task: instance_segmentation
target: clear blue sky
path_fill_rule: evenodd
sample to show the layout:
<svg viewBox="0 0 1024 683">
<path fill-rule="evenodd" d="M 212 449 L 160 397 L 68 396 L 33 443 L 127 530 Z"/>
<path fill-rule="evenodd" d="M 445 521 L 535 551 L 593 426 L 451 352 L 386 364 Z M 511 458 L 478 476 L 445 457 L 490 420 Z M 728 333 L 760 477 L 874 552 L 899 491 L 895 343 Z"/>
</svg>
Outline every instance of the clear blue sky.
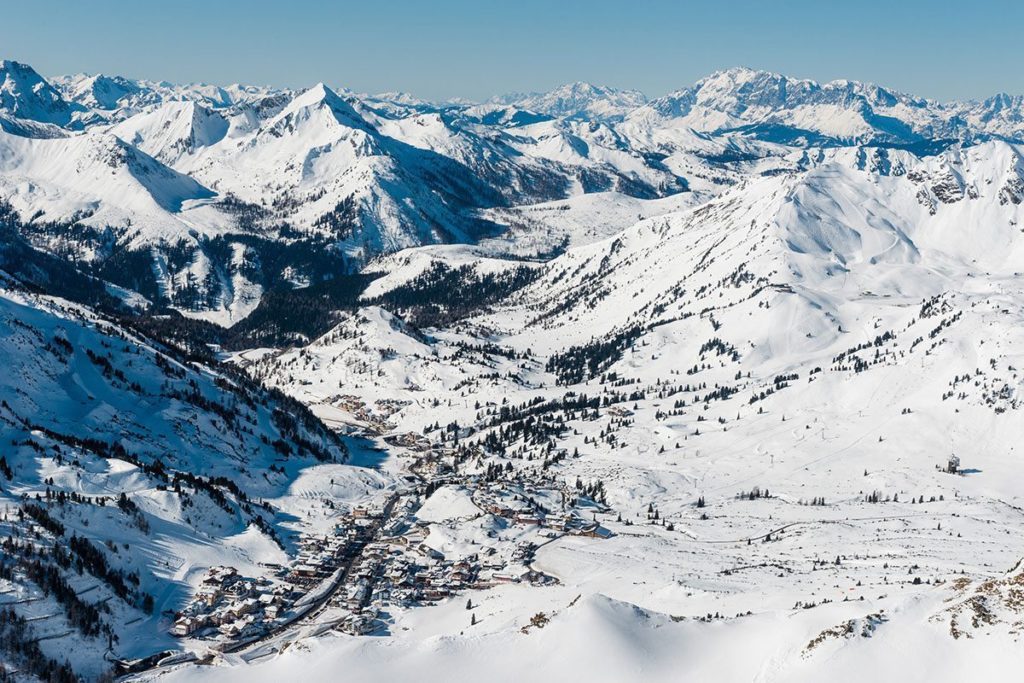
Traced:
<svg viewBox="0 0 1024 683">
<path fill-rule="evenodd" d="M 365 0 L 333 3 L 289 0 L 20 0 L 0 4 L 0 56 L 27 62 L 45 75 L 85 71 L 180 82 L 251 83 L 298 87 L 321 81 L 362 91 L 403 90 L 429 99 L 457 96 L 477 98 L 508 91 L 543 90 L 574 79 L 637 89 L 654 96 L 682 87 L 715 70 L 740 65 L 822 80 L 842 78 L 870 81 L 938 99 L 979 98 L 997 92 L 1024 93 L 1024 0 L 859 0 L 670 1 L 666 0 L 519 0 L 513 3 L 482 0 Z"/>
</svg>

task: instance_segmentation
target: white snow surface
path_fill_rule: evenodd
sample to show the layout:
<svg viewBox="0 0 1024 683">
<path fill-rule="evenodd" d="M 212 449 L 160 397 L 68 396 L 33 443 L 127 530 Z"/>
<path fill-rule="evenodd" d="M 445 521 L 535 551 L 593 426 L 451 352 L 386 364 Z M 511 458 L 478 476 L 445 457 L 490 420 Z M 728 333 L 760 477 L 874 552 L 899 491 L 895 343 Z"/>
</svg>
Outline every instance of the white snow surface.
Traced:
<svg viewBox="0 0 1024 683">
<path fill-rule="evenodd" d="M 48 491 L 131 498 L 150 530 L 115 505 L 73 505 L 60 514 L 69 531 L 94 538 L 156 598 L 151 616 L 80 575 L 73 586 L 109 599 L 121 657 L 142 657 L 164 649 L 212 655 L 208 663 L 159 666 L 140 678 L 165 681 L 367 680 L 715 681 L 1016 680 L 1022 667 L 1024 483 L 1017 450 L 1024 427 L 1024 155 L 1021 98 L 1001 95 L 978 103 L 938 103 L 850 80 L 822 84 L 749 69 L 726 70 L 660 99 L 584 84 L 481 104 L 424 102 L 406 94 L 361 95 L 321 85 L 295 92 L 245 86 L 175 86 L 99 75 L 44 80 L 24 65 L 0 61 L 0 196 L 33 227 L 74 217 L 110 238 L 82 244 L 90 263 L 116 243 L 151 252 L 163 288 L 222 280 L 221 295 L 184 313 L 230 326 L 254 311 L 265 290 L 249 276 L 257 254 L 238 234 L 292 245 L 295 234 L 318 236 L 377 279 L 326 333 L 297 347 L 240 350 L 229 358 L 251 377 L 296 399 L 346 439 L 347 451 L 293 403 L 238 386 L 232 375 L 182 359 L 120 324 L 73 303 L 24 291 L 5 277 L 0 292 L 0 431 L 13 477 L 0 479 L 5 513 Z M 349 610 L 333 604 L 310 621 L 238 654 L 211 653 L 202 641 L 172 641 L 166 627 L 209 567 L 227 563 L 254 577 L 295 558 L 298 535 L 330 535 L 343 513 L 428 482 L 433 485 L 387 535 L 385 555 L 415 552 L 426 563 L 501 561 L 506 575 L 424 605 L 377 596 L 379 628 L 367 637 L 337 631 Z M 381 298 L 442 268 L 478 277 L 528 271 L 529 283 L 463 318 L 419 329 L 414 310 L 388 310 Z M 576 535 L 501 516 L 484 503 L 495 464 L 509 483 L 505 504 L 556 508 L 569 496 L 580 518 L 611 534 Z M 232 492 L 223 506 L 197 492 L 189 502 L 143 467 L 156 459 L 193 474 L 229 477 L 260 502 L 280 545 Z M 95 677 L 104 665 L 97 641 L 51 629 L 44 650 Z M 32 619 L 64 625 L 57 605 L 22 577 L 0 583 Z M 198 245 L 228 235 L 225 266 L 200 249 L 174 263 L 167 245 Z M 146 305 L 140 294 L 112 287 L 122 299 Z M 280 421 L 301 414 L 296 434 Z M 529 543 L 530 558 L 505 561 Z M 584 491 L 600 483 L 601 504 Z M 955 454 L 960 473 L 943 471 Z"/>
</svg>

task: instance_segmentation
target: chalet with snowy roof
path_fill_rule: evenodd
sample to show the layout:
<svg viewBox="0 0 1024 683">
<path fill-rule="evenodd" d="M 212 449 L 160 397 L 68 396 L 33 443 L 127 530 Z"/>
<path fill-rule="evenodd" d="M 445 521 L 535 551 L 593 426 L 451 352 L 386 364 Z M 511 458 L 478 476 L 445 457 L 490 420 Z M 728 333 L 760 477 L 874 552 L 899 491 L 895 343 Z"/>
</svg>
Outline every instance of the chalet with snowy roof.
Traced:
<svg viewBox="0 0 1024 683">
<path fill-rule="evenodd" d="M 200 618 L 188 616 L 180 618 L 177 620 L 171 630 L 172 635 L 178 637 L 186 637 L 191 635 L 202 628 L 206 625 L 206 620 Z"/>
</svg>

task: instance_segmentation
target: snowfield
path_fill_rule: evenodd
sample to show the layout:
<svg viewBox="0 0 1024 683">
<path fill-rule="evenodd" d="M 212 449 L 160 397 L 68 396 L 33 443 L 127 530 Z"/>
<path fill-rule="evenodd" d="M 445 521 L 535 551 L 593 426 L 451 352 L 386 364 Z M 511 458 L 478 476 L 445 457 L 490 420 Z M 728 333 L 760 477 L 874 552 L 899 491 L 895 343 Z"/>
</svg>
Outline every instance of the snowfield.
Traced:
<svg viewBox="0 0 1024 683">
<path fill-rule="evenodd" d="M 825 679 L 854 682 L 866 677 L 919 676 L 943 680 L 964 680 L 980 676 L 988 680 L 1012 680 L 1007 675 L 1022 663 L 1015 638 L 1004 634 L 954 642 L 932 611 L 942 612 L 941 599 L 913 600 L 889 614 L 866 614 L 872 605 L 838 605 L 810 613 L 770 613 L 709 623 L 644 609 L 598 594 L 582 598 L 560 589 L 539 603 L 523 589 L 486 596 L 477 609 L 483 616 L 474 634 L 458 630 L 465 622 L 462 606 L 446 611 L 434 607 L 406 627 L 420 637 L 363 638 L 331 635 L 256 663 L 239 663 L 230 667 L 183 669 L 161 679 L 173 681 L 273 681 L 301 671 L 312 680 L 333 680 L 341 669 L 358 680 L 437 680 L 481 678 L 510 682 L 522 678 L 525 660 L 541 681 L 580 677 L 603 682 L 630 680 L 676 681 L 683 679 L 745 681 L 815 681 Z M 552 615 L 541 629 L 510 616 L 510 604 L 528 602 L 516 614 L 529 610 Z"/>
</svg>

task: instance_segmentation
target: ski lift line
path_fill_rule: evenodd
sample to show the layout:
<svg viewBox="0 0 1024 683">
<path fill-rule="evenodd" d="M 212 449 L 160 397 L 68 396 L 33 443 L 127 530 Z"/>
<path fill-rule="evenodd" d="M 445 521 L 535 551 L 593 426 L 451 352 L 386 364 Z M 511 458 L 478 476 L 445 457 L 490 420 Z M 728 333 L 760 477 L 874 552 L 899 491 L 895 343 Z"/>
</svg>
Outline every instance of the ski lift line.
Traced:
<svg viewBox="0 0 1024 683">
<path fill-rule="evenodd" d="M 731 455 L 735 455 L 750 448 L 748 444 L 751 441 L 757 441 L 756 447 L 761 446 L 761 442 L 765 440 L 765 437 L 772 437 L 777 436 L 779 432 L 789 430 L 791 426 L 778 422 L 775 427 L 771 427 L 767 432 L 761 432 L 747 436 L 741 441 L 736 443 L 726 450 L 719 450 L 710 462 L 716 462 L 723 457 Z"/>
<path fill-rule="evenodd" d="M 870 433 L 864 433 L 842 448 L 841 448 L 807 462 L 798 465 L 792 469 L 787 471 L 787 473 L 793 473 L 800 469 L 804 469 L 841 453 L 851 448 L 867 437 Z M 717 492 L 727 488 L 732 488 L 750 481 L 766 473 L 768 470 L 763 470 L 757 474 L 710 490 L 712 492 Z M 890 417 L 881 426 L 887 425 L 894 417 Z"/>
<path fill-rule="evenodd" d="M 816 524 L 844 524 L 850 522 L 875 521 L 890 521 L 905 520 L 911 518 L 927 517 L 936 518 L 954 518 L 954 513 L 926 512 L 912 513 L 905 515 L 897 515 L 848 518 L 840 519 L 828 519 L 806 520 L 791 522 L 758 535 L 735 539 L 724 540 L 712 539 L 701 540 L 696 539 L 692 542 L 706 544 L 730 544 L 761 540 L 771 535 L 796 526 Z"/>
</svg>

